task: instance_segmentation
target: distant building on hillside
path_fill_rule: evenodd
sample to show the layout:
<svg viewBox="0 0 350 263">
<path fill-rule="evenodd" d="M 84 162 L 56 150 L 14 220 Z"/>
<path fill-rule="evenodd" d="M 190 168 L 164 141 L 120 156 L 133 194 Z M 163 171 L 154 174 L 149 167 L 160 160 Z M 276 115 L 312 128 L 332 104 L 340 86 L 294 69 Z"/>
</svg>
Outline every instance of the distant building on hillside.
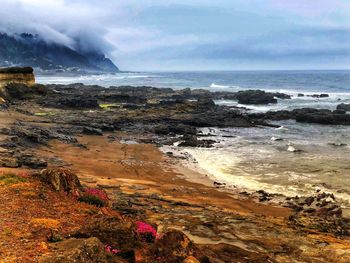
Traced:
<svg viewBox="0 0 350 263">
<path fill-rule="evenodd" d="M 11 67 L 7 68 L 0 68 L 0 88 L 5 86 L 10 83 L 19 83 L 24 84 L 28 86 L 33 86 L 35 83 L 35 79 L 34 72 L 33 68 L 29 67 Z"/>
</svg>

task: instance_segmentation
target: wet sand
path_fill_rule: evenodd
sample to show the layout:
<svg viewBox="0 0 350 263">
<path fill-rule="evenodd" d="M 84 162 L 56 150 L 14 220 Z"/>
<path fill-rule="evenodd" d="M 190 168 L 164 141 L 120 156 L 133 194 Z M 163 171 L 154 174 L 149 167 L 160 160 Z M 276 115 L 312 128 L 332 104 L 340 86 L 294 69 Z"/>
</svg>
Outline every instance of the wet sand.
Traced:
<svg viewBox="0 0 350 263">
<path fill-rule="evenodd" d="M 150 144 L 123 144 L 119 142 L 109 142 L 106 137 L 94 136 L 82 136 L 78 141 L 87 147 L 87 149 L 83 149 L 62 143 L 57 141 L 53 141 L 48 148 L 40 148 L 39 153 L 46 156 L 51 155 L 60 158 L 67 163 L 71 164 L 71 168 L 77 171 L 82 182 L 87 185 L 120 185 L 124 188 L 137 185 L 146 186 L 149 193 L 161 193 L 179 201 L 185 201 L 197 204 L 217 206 L 243 214 L 255 214 L 285 218 L 290 215 L 289 209 L 270 206 L 271 205 L 258 204 L 253 201 L 236 199 L 230 194 L 216 189 L 209 185 L 211 181 L 202 175 L 181 166 L 179 162 L 174 161 L 167 157 L 156 147 Z M 190 192 L 173 190 L 179 187 L 190 189 L 196 189 L 196 197 Z"/>
</svg>

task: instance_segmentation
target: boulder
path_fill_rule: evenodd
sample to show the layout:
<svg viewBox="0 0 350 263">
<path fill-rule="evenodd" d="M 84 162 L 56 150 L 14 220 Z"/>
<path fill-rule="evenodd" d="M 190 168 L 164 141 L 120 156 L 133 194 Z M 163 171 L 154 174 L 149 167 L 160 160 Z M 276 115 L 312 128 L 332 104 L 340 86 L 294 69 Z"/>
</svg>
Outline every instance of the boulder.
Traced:
<svg viewBox="0 0 350 263">
<path fill-rule="evenodd" d="M 245 91 L 239 91 L 236 95 L 236 97 L 239 103 L 242 104 L 264 104 L 277 103 L 277 99 L 275 99 L 274 94 L 270 93 L 266 93 L 265 91 L 259 90 L 247 90 Z"/>
<path fill-rule="evenodd" d="M 49 185 L 56 191 L 59 192 L 63 192 L 77 196 L 79 196 L 82 189 L 82 187 L 78 178 L 76 174 L 72 171 L 68 169 L 64 168 L 52 168 L 43 170 L 38 174 L 37 175 L 40 179 L 40 180 Z"/>
<path fill-rule="evenodd" d="M 183 233 L 176 230 L 172 230 L 164 234 L 159 240 L 157 240 L 152 251 L 152 255 L 156 258 L 163 259 L 167 259 L 163 262 L 183 262 L 191 256 L 194 256 L 198 250 L 194 243 Z"/>
<path fill-rule="evenodd" d="M 291 95 L 289 95 L 284 93 L 276 92 L 275 92 L 271 94 L 273 95 L 273 96 L 280 99 L 291 99 Z"/>
<path fill-rule="evenodd" d="M 350 103 L 348 104 L 342 103 L 337 106 L 337 110 L 350 111 Z"/>
<path fill-rule="evenodd" d="M 212 140 L 198 140 L 196 136 L 190 135 L 186 135 L 188 136 L 183 136 L 183 141 L 177 146 L 184 147 L 199 147 L 208 148 L 212 147 L 215 142 L 216 144 L 216 141 Z"/>
<path fill-rule="evenodd" d="M 206 109 L 211 109 L 215 107 L 215 105 L 214 101 L 210 98 L 199 98 L 197 101 L 199 107 Z"/>
<path fill-rule="evenodd" d="M 93 237 L 86 239 L 76 239 L 74 238 L 53 244 L 52 247 L 54 249 L 54 253 L 42 256 L 38 259 L 37 263 L 82 263 L 80 262 L 89 263 L 107 263 L 107 254 L 104 246 L 99 239 Z"/>
<path fill-rule="evenodd" d="M 139 241 L 135 232 L 136 226 L 132 222 L 123 220 L 115 217 L 105 217 L 101 216 L 100 218 L 97 218 L 92 222 L 90 224 L 83 227 L 74 234 L 72 236 L 76 238 L 85 238 L 96 237 L 104 243 L 109 245 L 122 251 L 123 257 L 131 259 L 134 257 L 134 249 L 137 245 Z"/>
</svg>

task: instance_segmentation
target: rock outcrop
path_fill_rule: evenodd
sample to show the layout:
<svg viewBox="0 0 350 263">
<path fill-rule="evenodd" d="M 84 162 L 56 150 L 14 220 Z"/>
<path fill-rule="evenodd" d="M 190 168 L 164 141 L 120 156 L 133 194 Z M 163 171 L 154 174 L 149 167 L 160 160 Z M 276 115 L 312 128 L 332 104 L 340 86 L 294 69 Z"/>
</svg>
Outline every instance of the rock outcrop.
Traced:
<svg viewBox="0 0 350 263">
<path fill-rule="evenodd" d="M 107 263 L 107 253 L 105 252 L 105 248 L 101 241 L 94 237 L 86 239 L 69 239 L 65 241 L 57 243 L 52 247 L 57 251 L 53 254 L 49 255 L 44 255 L 37 261 L 40 263 L 77 263 L 81 262 L 90 263 Z"/>
<path fill-rule="evenodd" d="M 276 100 L 274 94 L 270 93 L 266 93 L 265 91 L 259 90 L 248 90 L 246 91 L 239 91 L 236 96 L 240 104 L 264 104 L 277 103 L 277 98 Z"/>
<path fill-rule="evenodd" d="M 34 71 L 33 68 L 29 67 L 12 67 L 8 68 L 0 68 L 0 88 L 4 87 L 9 84 L 13 83 L 20 84 L 24 84 L 28 86 L 33 86 L 35 83 Z"/>
<path fill-rule="evenodd" d="M 342 103 L 337 106 L 337 110 L 350 111 L 350 103 L 348 104 Z"/>
</svg>

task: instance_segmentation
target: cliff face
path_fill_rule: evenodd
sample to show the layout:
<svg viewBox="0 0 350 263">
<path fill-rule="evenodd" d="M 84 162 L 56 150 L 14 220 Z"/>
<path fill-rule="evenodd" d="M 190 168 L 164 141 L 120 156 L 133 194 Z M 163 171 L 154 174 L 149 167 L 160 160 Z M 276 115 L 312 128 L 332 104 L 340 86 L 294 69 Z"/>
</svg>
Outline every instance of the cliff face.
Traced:
<svg viewBox="0 0 350 263">
<path fill-rule="evenodd" d="M 33 71 L 33 69 L 29 67 L 21 68 L 16 67 L 12 68 L 0 68 L 0 88 L 4 87 L 8 84 L 13 83 L 17 83 L 24 84 L 28 86 L 33 86 L 35 83 L 35 77 Z"/>
<path fill-rule="evenodd" d="M 29 34 L 11 35 L 5 34 L 0 32 L 0 66 L 31 66 L 46 71 L 71 72 L 75 72 L 80 71 L 102 73 L 106 72 L 110 73 L 119 71 L 118 67 L 100 51 L 91 51 L 87 52 L 60 44 L 54 43 L 48 43 L 42 40 L 39 36 Z"/>
</svg>

